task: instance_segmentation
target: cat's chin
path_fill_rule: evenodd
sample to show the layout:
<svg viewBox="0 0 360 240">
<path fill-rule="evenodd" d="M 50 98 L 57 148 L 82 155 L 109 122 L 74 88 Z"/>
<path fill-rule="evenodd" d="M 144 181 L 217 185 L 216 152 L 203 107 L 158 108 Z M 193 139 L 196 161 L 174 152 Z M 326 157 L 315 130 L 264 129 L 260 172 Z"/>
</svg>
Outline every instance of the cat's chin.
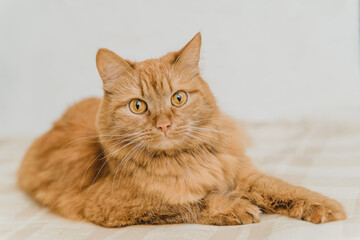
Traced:
<svg viewBox="0 0 360 240">
<path fill-rule="evenodd" d="M 179 140 L 171 138 L 166 136 L 162 136 L 156 143 L 153 143 L 153 148 L 160 150 L 168 150 L 176 148 L 179 144 Z"/>
</svg>

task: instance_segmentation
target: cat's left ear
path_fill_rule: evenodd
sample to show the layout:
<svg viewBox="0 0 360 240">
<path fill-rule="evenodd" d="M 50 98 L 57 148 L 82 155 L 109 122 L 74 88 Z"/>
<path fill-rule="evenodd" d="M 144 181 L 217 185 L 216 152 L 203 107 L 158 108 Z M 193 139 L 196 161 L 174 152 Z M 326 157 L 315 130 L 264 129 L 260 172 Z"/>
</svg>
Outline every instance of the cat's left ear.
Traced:
<svg viewBox="0 0 360 240">
<path fill-rule="evenodd" d="M 184 67 L 192 69 L 198 70 L 198 64 L 200 59 L 201 39 L 201 35 L 199 31 L 180 51 L 174 53 L 170 53 L 170 55 L 164 57 L 171 58 L 172 58 L 173 64 Z"/>
</svg>

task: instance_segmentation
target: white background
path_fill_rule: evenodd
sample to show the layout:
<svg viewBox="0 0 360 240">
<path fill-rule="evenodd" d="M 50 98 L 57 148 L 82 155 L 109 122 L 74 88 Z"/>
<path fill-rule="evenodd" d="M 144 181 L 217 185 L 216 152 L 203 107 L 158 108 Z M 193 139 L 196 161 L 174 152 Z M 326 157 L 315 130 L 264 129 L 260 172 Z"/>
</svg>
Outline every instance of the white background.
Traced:
<svg viewBox="0 0 360 240">
<path fill-rule="evenodd" d="M 181 1 L 158 0 L 154 1 L 104 1 L 76 0 L 48 1 L 34 0 L 30 1 L 0 0 L 0 137 L 35 136 L 49 128 L 54 120 L 73 102 L 89 96 L 102 96 L 101 83 L 95 65 L 95 55 L 98 48 L 105 47 L 115 51 L 122 57 L 139 61 L 160 56 L 169 51 L 178 50 L 200 30 L 203 36 L 202 58 L 201 63 L 203 76 L 209 83 L 216 96 L 221 107 L 227 112 L 240 119 L 265 121 L 317 112 L 323 109 L 336 109 L 360 104 L 360 94 L 358 66 L 358 0 L 287 0 Z"/>
</svg>

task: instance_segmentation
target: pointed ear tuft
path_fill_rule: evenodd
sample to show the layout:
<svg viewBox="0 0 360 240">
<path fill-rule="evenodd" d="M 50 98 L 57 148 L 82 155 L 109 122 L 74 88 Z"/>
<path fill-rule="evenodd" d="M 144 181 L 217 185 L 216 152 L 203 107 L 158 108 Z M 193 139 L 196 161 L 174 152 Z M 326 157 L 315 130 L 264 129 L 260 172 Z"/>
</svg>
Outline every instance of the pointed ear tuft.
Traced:
<svg viewBox="0 0 360 240">
<path fill-rule="evenodd" d="M 200 59 L 201 39 L 201 35 L 199 31 L 180 51 L 176 52 L 176 56 L 174 64 L 181 65 L 185 67 L 189 67 L 194 69 L 198 69 L 198 64 Z"/>
<path fill-rule="evenodd" d="M 127 61 L 123 59 L 113 52 L 109 50 L 104 48 L 100 48 L 97 53 L 96 58 L 96 63 L 99 74 L 102 79 L 104 83 L 104 85 L 109 81 L 120 77 L 126 73 L 131 67 L 128 61 Z"/>
</svg>

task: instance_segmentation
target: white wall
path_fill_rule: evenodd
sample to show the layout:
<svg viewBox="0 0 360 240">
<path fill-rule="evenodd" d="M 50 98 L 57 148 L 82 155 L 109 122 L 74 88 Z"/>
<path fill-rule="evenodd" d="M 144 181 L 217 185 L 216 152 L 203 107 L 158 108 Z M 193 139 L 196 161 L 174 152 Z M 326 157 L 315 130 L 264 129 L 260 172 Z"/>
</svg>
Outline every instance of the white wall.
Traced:
<svg viewBox="0 0 360 240">
<path fill-rule="evenodd" d="M 0 4 L 0 136 L 33 136 L 46 130 L 50 125 L 71 103 L 85 97 L 101 94 L 101 81 L 97 73 L 94 59 L 98 47 L 106 47 L 115 51 L 124 58 L 139 60 L 155 57 L 180 48 L 197 32 L 201 31 L 203 35 L 202 69 L 204 78 L 208 80 L 222 107 L 228 112 L 239 118 L 254 120 L 267 120 L 301 114 L 321 108 L 335 108 L 360 103 L 358 64 L 358 0 L 285 0 L 183 1 L 156 0 L 152 1 L 100 1 L 78 0 L 47 1 L 35 0 L 30 1 L 2 0 Z"/>
</svg>

